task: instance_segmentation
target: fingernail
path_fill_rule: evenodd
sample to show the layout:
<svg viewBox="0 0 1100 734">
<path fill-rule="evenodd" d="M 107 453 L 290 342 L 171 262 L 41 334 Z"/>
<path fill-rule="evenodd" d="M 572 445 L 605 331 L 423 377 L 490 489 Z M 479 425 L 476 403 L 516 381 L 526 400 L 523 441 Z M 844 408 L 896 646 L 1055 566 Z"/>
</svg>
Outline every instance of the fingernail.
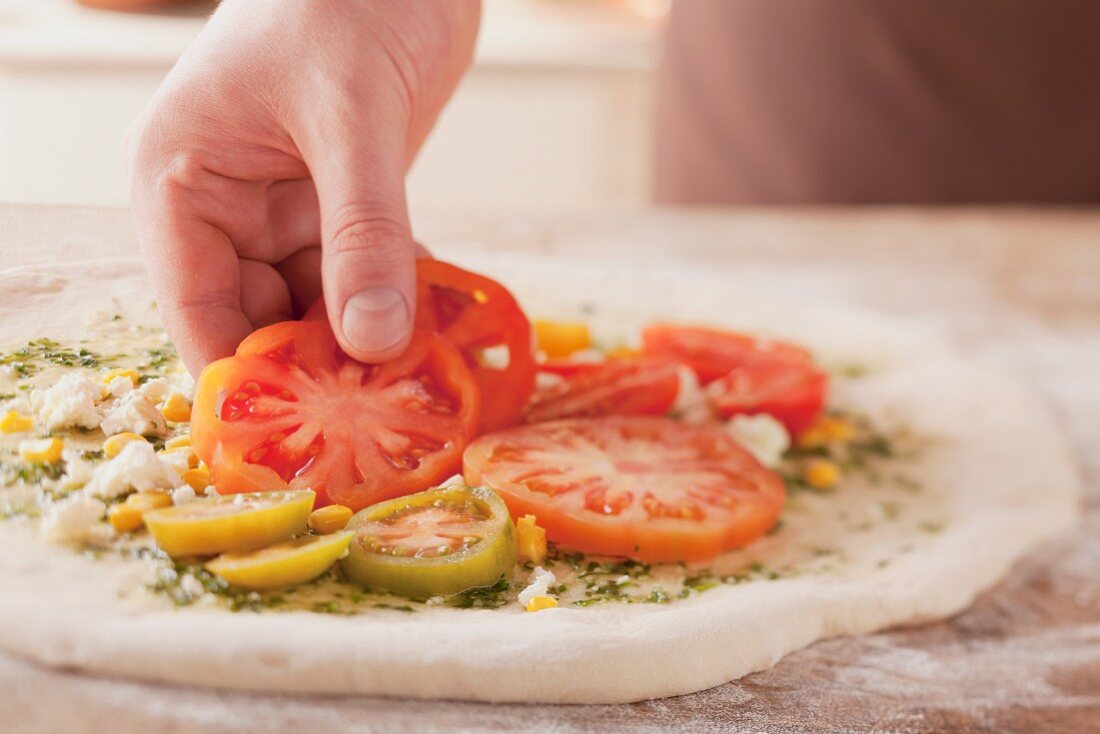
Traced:
<svg viewBox="0 0 1100 734">
<path fill-rule="evenodd" d="M 363 351 L 374 352 L 385 350 L 400 342 L 410 329 L 410 313 L 404 298 L 397 290 L 389 287 L 377 287 L 363 290 L 352 296 L 345 304 L 342 319 L 344 337 L 355 347 Z"/>
</svg>

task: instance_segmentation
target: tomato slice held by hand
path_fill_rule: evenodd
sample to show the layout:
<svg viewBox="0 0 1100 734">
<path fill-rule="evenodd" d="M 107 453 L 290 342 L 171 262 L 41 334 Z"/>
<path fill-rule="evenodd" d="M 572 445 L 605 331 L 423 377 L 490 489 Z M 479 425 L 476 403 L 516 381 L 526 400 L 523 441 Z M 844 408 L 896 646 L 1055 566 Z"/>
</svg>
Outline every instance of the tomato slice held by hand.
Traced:
<svg viewBox="0 0 1100 734">
<path fill-rule="evenodd" d="M 646 329 L 643 334 L 644 352 L 679 360 L 696 372 L 717 414 L 724 419 L 739 414 L 769 414 L 784 424 L 792 436 L 802 432 L 818 418 L 825 404 L 828 382 L 826 374 L 815 364 L 809 352 L 789 343 L 760 339 L 747 335 L 705 328 L 658 325 Z"/>
<path fill-rule="evenodd" d="M 559 382 L 537 392 L 527 410 L 526 418 L 528 422 L 540 422 L 565 418 L 594 417 L 612 415 L 660 415 L 668 412 L 676 401 L 680 384 L 676 364 L 658 359 L 620 359 L 597 363 L 587 363 Z"/>
<path fill-rule="evenodd" d="M 531 325 L 513 295 L 500 284 L 489 278 L 434 259 L 422 259 L 417 262 L 418 286 L 417 327 L 439 331 L 461 351 L 483 396 L 480 429 L 484 432 L 515 424 L 521 419 L 524 406 L 534 390 L 536 369 Z"/>
<path fill-rule="evenodd" d="M 748 363 L 763 360 L 773 361 L 812 362 L 812 357 L 808 351 L 795 345 L 783 342 L 763 339 L 749 335 L 709 328 L 658 324 L 643 329 L 643 354 L 669 358 L 688 366 L 694 371 L 703 385 L 725 376 L 731 371 Z"/>
<path fill-rule="evenodd" d="M 469 485 L 484 485 L 502 495 L 513 516 L 536 515 L 551 540 L 573 549 L 591 553 L 631 557 L 649 561 L 702 561 L 755 540 L 775 524 L 787 494 L 783 479 L 760 464 L 720 428 L 688 425 L 661 417 L 612 417 L 561 421 L 518 427 L 481 437 L 470 444 L 464 455 L 464 476 Z"/>
<path fill-rule="evenodd" d="M 388 498 L 424 489 L 452 475 L 477 425 L 481 397 L 461 354 L 448 340 L 433 332 L 417 330 L 408 349 L 398 358 L 380 365 L 361 364 L 342 353 L 326 320 L 283 322 L 255 331 L 240 344 L 236 355 L 210 364 L 199 378 L 192 414 L 192 440 L 196 453 L 211 467 L 212 481 L 221 493 L 308 488 L 318 492 L 317 507 L 336 502 L 357 509 Z"/>
</svg>

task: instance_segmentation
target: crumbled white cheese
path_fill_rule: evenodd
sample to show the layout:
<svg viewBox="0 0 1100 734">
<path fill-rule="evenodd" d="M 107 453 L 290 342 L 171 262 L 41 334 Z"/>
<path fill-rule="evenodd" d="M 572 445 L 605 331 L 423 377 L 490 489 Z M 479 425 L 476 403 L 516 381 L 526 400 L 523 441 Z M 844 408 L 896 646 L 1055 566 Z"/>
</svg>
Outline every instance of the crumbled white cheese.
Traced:
<svg viewBox="0 0 1100 734">
<path fill-rule="evenodd" d="M 556 387 L 566 381 L 563 376 L 549 372 L 539 371 L 536 375 L 536 389 L 543 390 Z"/>
<path fill-rule="evenodd" d="M 161 460 L 149 443 L 135 440 L 126 444 L 118 455 L 96 467 L 90 480 L 86 486 L 86 491 L 91 497 L 112 498 L 127 494 L 130 490 L 143 491 L 158 489 L 171 489 L 179 484 L 178 473 L 168 464 Z"/>
<path fill-rule="evenodd" d="M 167 425 L 164 417 L 150 398 L 140 391 L 133 391 L 120 398 L 109 410 L 100 424 L 104 434 L 108 436 L 124 432 L 132 432 L 142 436 L 161 437 L 167 434 Z"/>
<path fill-rule="evenodd" d="M 168 382 L 164 377 L 159 377 L 147 381 L 142 384 L 140 389 L 143 394 L 154 402 L 158 403 L 165 399 L 170 392 L 170 387 Z"/>
<path fill-rule="evenodd" d="M 677 396 L 670 412 L 685 422 L 696 424 L 706 422 L 712 417 L 712 409 L 707 395 L 701 387 L 697 376 L 693 370 L 683 365 L 679 365 L 676 370 L 679 381 Z"/>
<path fill-rule="evenodd" d="M 214 485 L 210 485 L 205 488 L 203 492 L 204 496 L 209 497 L 216 497 L 220 496 L 220 495 L 217 489 Z"/>
<path fill-rule="evenodd" d="M 556 578 L 555 574 L 536 565 L 532 573 L 532 579 L 528 585 L 519 593 L 518 600 L 519 604 L 525 608 L 534 597 L 548 595 L 549 587 L 556 582 Z"/>
<path fill-rule="evenodd" d="M 506 345 L 498 345 L 481 349 L 478 353 L 478 358 L 479 364 L 490 369 L 497 370 L 506 370 L 510 364 L 510 348 Z"/>
<path fill-rule="evenodd" d="M 440 487 L 465 486 L 465 480 L 461 474 L 455 474 L 444 481 L 439 485 Z"/>
<path fill-rule="evenodd" d="M 34 390 L 31 395 L 31 406 L 37 416 L 39 424 L 50 430 L 74 427 L 93 429 L 100 425 L 101 416 L 95 405 L 101 396 L 101 384 L 80 373 L 71 373 L 65 375 L 49 388 Z"/>
<path fill-rule="evenodd" d="M 768 414 L 759 414 L 755 415 L 737 415 L 725 423 L 726 432 L 754 456 L 762 464 L 768 467 L 776 467 L 780 463 L 783 453 L 790 447 L 791 439 L 784 425 Z"/>
<path fill-rule="evenodd" d="M 106 513 L 106 503 L 78 492 L 52 505 L 45 515 L 40 527 L 40 532 L 45 540 L 58 543 L 74 543 L 97 542 L 103 539 L 111 529 L 100 522 Z"/>
<path fill-rule="evenodd" d="M 174 505 L 180 505 L 195 501 L 197 497 L 196 493 L 193 488 L 187 485 L 183 485 L 172 490 L 171 495 L 172 501 Z"/>
<path fill-rule="evenodd" d="M 95 463 L 84 460 L 79 450 L 65 449 L 62 453 L 65 469 L 64 474 L 52 484 L 63 489 L 76 489 L 84 486 L 91 478 L 95 467 Z"/>
<path fill-rule="evenodd" d="M 163 452 L 158 455 L 162 462 L 174 471 L 178 477 L 182 480 L 182 476 L 190 467 L 187 453 L 182 451 L 172 451 L 170 452 Z"/>
<path fill-rule="evenodd" d="M 180 577 L 179 582 L 180 589 L 187 595 L 192 598 L 200 597 L 207 592 L 201 581 L 191 573 L 185 573 Z"/>
<path fill-rule="evenodd" d="M 133 381 L 127 376 L 119 376 L 114 378 L 107 383 L 107 388 L 111 395 L 117 398 L 122 397 L 133 390 Z"/>
</svg>

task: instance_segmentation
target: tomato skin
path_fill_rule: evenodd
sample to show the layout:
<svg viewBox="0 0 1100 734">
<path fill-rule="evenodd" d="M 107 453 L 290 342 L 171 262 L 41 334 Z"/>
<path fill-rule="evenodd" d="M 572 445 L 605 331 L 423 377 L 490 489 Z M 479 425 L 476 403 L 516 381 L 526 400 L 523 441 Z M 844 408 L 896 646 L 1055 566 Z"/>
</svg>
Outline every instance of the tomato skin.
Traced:
<svg viewBox="0 0 1100 734">
<path fill-rule="evenodd" d="M 629 557 L 647 561 L 706 561 L 724 551 L 749 544 L 774 525 L 785 501 L 786 487 L 780 476 L 764 468 L 722 430 L 713 427 L 691 426 L 656 416 L 568 420 L 518 427 L 479 438 L 470 444 L 464 455 L 464 475 L 468 484 L 488 486 L 502 496 L 514 517 L 535 514 L 550 539 L 562 546 L 595 554 Z"/>
<path fill-rule="evenodd" d="M 418 327 L 437 331 L 455 344 L 462 353 L 483 396 L 480 431 L 485 432 L 515 424 L 522 418 L 524 406 L 534 391 L 536 369 L 532 326 L 515 298 L 504 286 L 488 277 L 467 271 L 445 262 L 429 258 L 417 260 L 418 296 L 416 320 Z M 481 357 L 483 351 L 492 348 L 508 348 L 508 366 L 498 367 L 484 363 Z"/>
<path fill-rule="evenodd" d="M 680 381 L 675 364 L 664 360 L 639 358 L 614 360 L 598 363 L 587 363 L 567 376 L 564 381 L 541 390 L 534 397 L 527 409 L 526 420 L 530 422 L 541 422 L 566 418 L 593 417 L 612 415 L 659 415 L 667 413 L 675 402 L 679 391 Z"/>
<path fill-rule="evenodd" d="M 750 415 L 763 413 L 770 415 L 783 424 L 792 436 L 797 436 L 814 424 L 824 410 L 829 379 L 825 373 L 810 366 L 799 364 L 775 364 L 761 363 L 738 368 L 707 386 L 706 391 L 713 407 L 721 418 L 726 419 L 739 414 Z"/>
<path fill-rule="evenodd" d="M 352 360 L 340 350 L 326 320 L 282 322 L 254 332 L 241 343 L 235 356 L 213 362 L 202 373 L 197 384 L 191 425 L 193 449 L 210 466 L 213 484 L 223 493 L 310 488 L 318 493 L 317 507 L 336 502 L 356 509 L 384 499 L 426 488 L 452 475 L 477 424 L 481 397 L 459 351 L 440 335 L 417 329 L 406 352 L 384 365 L 366 365 Z"/>
<path fill-rule="evenodd" d="M 725 376 L 734 369 L 759 360 L 774 360 L 800 362 L 813 362 L 810 353 L 798 346 L 779 341 L 767 340 L 744 334 L 702 327 L 656 324 L 643 329 L 643 354 L 669 358 L 686 365 L 694 371 L 703 385 Z"/>
<path fill-rule="evenodd" d="M 724 419 L 740 414 L 769 414 L 781 422 L 793 436 L 807 429 L 821 414 L 826 400 L 828 384 L 827 376 L 814 362 L 809 352 L 793 344 L 756 338 L 749 335 L 699 327 L 656 325 L 647 328 L 642 335 L 645 353 L 679 360 L 696 372 L 717 415 Z"/>
</svg>

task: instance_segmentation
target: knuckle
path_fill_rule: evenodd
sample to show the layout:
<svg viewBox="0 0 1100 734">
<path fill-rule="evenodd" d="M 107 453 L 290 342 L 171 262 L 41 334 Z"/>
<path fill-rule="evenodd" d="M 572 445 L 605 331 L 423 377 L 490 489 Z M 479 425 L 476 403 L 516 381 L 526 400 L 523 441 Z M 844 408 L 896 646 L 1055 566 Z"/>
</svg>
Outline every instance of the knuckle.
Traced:
<svg viewBox="0 0 1100 734">
<path fill-rule="evenodd" d="M 341 255 L 354 255 L 377 263 L 394 263 L 410 258 L 412 251 L 412 242 L 408 225 L 399 218 L 388 212 L 357 206 L 342 208 L 333 218 L 333 225 L 329 242 L 334 253 Z"/>
</svg>

